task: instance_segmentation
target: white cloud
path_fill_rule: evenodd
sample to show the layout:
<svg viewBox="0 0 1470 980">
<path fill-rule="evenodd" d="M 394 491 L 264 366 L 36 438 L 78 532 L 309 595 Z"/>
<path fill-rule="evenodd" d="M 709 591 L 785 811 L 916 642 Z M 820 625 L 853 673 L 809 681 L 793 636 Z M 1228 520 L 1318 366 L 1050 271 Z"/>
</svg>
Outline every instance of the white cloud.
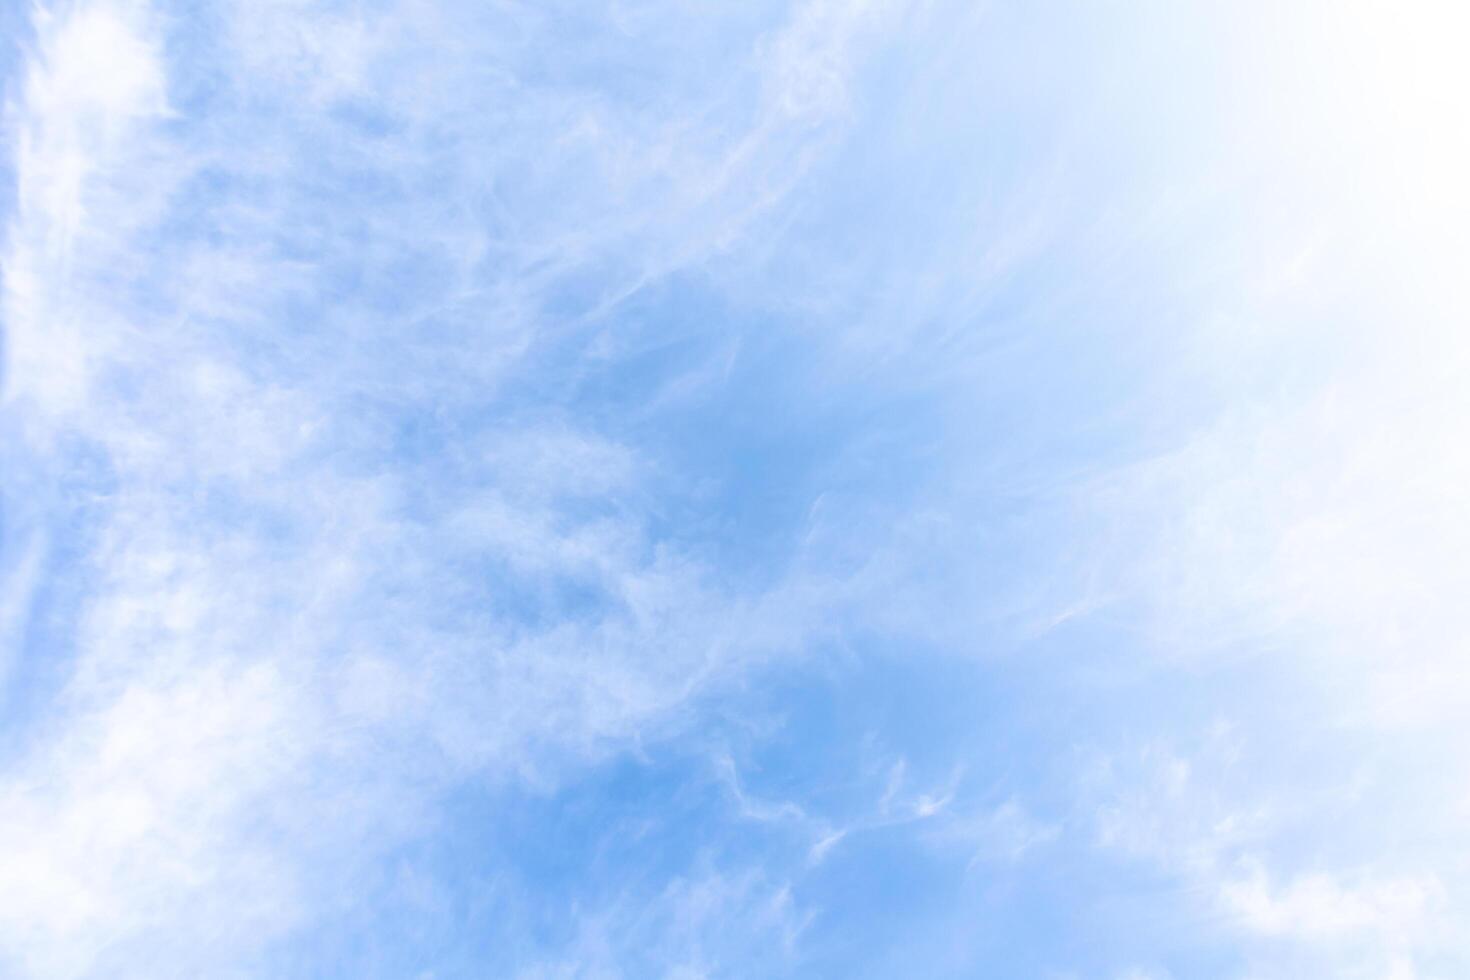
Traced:
<svg viewBox="0 0 1470 980">
<path fill-rule="evenodd" d="M 722 94 L 700 89 L 684 120 L 648 117 L 589 92 L 514 82 L 515 57 L 494 30 L 472 31 L 410 3 L 384 11 L 381 20 L 347 19 L 311 4 L 233 7 L 233 34 L 185 37 L 214 25 L 136 3 L 93 0 L 38 9 L 36 52 L 11 107 L 19 201 L 7 231 L 4 309 L 7 463 L 28 475 L 39 504 L 7 513 L 32 552 L 8 555 L 1 623 L 7 650 L 19 648 L 36 575 L 54 574 L 39 541 L 70 533 L 78 585 L 54 657 L 59 683 L 25 693 L 39 722 L 0 778 L 0 945 L 7 969 L 38 976 L 201 974 L 247 966 L 284 935 L 374 896 L 352 893 L 364 867 L 420 828 L 435 798 L 470 772 L 553 784 L 562 766 L 676 721 L 700 693 L 763 658 L 789 650 L 813 622 L 817 585 L 779 581 L 769 593 L 727 593 L 697 559 L 651 537 L 637 498 L 654 472 L 638 450 L 523 402 L 482 420 L 538 336 L 548 343 L 578 318 L 540 312 L 578 275 L 607 279 L 609 303 L 649 278 L 722 248 L 798 179 L 788 157 L 833 105 L 806 105 L 800 126 L 766 118 L 699 124 Z M 790 898 L 779 890 L 709 880 L 668 899 L 672 909 L 750 900 L 749 915 L 787 935 Z M 827 86 L 839 86 L 853 56 L 840 9 L 823 15 L 836 35 L 776 43 L 784 59 L 814 58 Z M 402 421 L 450 427 L 427 460 L 394 444 Z M 354 99 L 372 99 L 386 133 L 367 136 L 335 114 Z M 535 608 L 572 597 L 588 604 L 582 614 L 537 620 Z M 165 54 L 199 41 L 210 63 L 165 62 Z M 496 186 L 531 195 L 496 216 Z M 647 255 L 647 267 L 605 270 L 600 262 Z M 668 928 L 686 937 L 715 928 L 705 918 Z M 484 113 L 464 100 L 477 87 L 500 109 Z M 406 264 L 403 293 L 373 292 Z M 522 97 L 534 103 L 529 114 L 495 115 Z M 699 970 L 697 942 L 679 962 Z M 169 107 L 204 102 L 202 115 Z"/>
<path fill-rule="evenodd" d="M 167 114 L 162 65 L 143 12 L 132 5 L 69 5 L 54 13 L 38 8 L 38 49 L 22 78 L 19 97 L 8 104 L 9 127 L 14 134 L 17 215 L 6 232 L 4 306 L 7 338 L 4 373 L 8 400 L 23 399 L 42 412 L 77 410 L 86 395 L 90 370 L 115 341 L 90 320 L 108 315 L 73 298 L 66 286 L 87 272 L 78 239 L 99 233 L 87 216 L 100 210 L 131 224 L 148 205 L 147 192 L 121 204 L 139 190 L 110 180 L 115 169 L 135 164 L 148 155 L 138 138 Z"/>
<path fill-rule="evenodd" d="M 1281 936 L 1317 942 L 1351 939 L 1361 941 L 1366 936 L 1380 934 L 1396 945 L 1409 945 L 1427 931 L 1445 899 L 1444 886 L 1432 876 L 1409 877 L 1345 884 L 1338 876 L 1319 873 L 1300 875 L 1276 887 L 1260 864 L 1250 863 L 1238 875 L 1220 885 L 1220 900 L 1224 908 L 1243 928 L 1269 936 Z"/>
</svg>

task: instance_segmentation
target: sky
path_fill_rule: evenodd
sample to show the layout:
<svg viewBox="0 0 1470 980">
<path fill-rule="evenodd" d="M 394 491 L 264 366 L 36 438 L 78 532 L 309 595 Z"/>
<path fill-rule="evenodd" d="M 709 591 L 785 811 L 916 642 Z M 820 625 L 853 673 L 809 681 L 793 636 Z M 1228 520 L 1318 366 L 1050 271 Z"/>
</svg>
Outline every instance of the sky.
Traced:
<svg viewBox="0 0 1470 980">
<path fill-rule="evenodd" d="M 0 0 L 0 976 L 20 978 L 1035 978 L 1039 980 L 1451 980 L 1470 970 L 1470 294 L 1470 11 L 1455 0 L 711 0 Z"/>
</svg>

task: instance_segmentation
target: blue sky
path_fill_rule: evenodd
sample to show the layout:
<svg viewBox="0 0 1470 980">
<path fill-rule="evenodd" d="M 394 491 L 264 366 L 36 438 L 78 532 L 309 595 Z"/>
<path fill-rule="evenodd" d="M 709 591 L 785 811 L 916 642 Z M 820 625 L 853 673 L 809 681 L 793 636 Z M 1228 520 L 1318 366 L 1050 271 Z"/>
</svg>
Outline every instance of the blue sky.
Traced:
<svg viewBox="0 0 1470 980">
<path fill-rule="evenodd" d="M 1008 978 L 1127 980 L 1458 977 L 1470 972 L 1470 717 L 1467 313 L 1470 16 L 1449 0 L 1235 3 L 870 0 L 719 3 L 418 0 L 16 0 L 0 7 L 3 151 L 0 418 L 0 975 L 17 977 Z"/>
</svg>

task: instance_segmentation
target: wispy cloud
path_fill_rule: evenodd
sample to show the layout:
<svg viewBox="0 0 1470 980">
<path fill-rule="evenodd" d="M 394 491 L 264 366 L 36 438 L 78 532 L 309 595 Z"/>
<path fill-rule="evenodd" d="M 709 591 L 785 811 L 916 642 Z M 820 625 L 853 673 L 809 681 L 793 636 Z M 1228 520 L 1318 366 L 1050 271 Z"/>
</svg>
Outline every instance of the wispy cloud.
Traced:
<svg viewBox="0 0 1470 980">
<path fill-rule="evenodd" d="M 43 977 L 465 973 L 604 977 L 884 973 L 971 976 L 1000 962 L 1032 975 L 1197 976 L 1370 969 L 1454 975 L 1470 952 L 1451 924 L 1462 909 L 1464 808 L 1466 519 L 1465 166 L 1456 11 L 1427 1 L 1393 17 L 1372 3 L 1110 11 L 873 0 L 683 6 L 658 0 L 607 3 L 55 0 L 0 14 L 6 96 L 0 474 L 0 972 Z"/>
<path fill-rule="evenodd" d="M 547 762 L 635 734 L 750 658 L 790 647 L 806 627 L 801 597 L 726 593 L 700 561 L 653 536 L 642 504 L 652 478 L 637 448 L 592 430 L 518 387 L 546 351 L 638 286 L 723 246 L 801 176 L 791 143 L 838 110 L 853 42 L 848 14 L 836 8 L 750 22 L 747 72 L 762 82 L 756 102 L 715 122 L 699 100 L 655 117 L 568 75 L 527 86 L 539 55 L 499 31 L 551 29 L 545 15 L 488 9 L 470 19 L 405 8 L 350 12 L 289 3 L 271 13 L 228 4 L 193 13 L 98 1 L 37 8 L 34 51 L 9 107 L 19 189 L 8 233 L 5 287 L 8 472 L 27 473 L 34 499 L 11 510 L 6 647 L 56 664 L 57 680 L 11 691 L 20 716 L 42 718 L 5 774 L 4 945 L 18 970 L 58 976 L 137 970 L 162 959 L 201 972 L 258 952 L 324 910 L 323 896 L 421 823 L 423 806 L 470 771 L 548 779 Z M 43 631 L 31 585 L 44 572 L 78 582 Z M 694 77 L 660 23 L 632 45 L 663 52 L 662 74 L 681 85 Z M 464 84 L 481 91 L 489 111 L 450 101 Z M 705 98 L 734 97 L 711 77 Z"/>
</svg>

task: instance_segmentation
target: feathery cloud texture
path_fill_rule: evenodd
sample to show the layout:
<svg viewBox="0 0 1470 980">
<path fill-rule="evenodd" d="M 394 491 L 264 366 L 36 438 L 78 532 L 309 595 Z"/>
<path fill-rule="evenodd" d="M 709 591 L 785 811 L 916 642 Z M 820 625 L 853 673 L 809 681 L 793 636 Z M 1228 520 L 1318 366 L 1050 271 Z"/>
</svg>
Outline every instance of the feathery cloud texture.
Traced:
<svg viewBox="0 0 1470 980">
<path fill-rule="evenodd" d="M 1470 144 L 1460 49 L 1470 19 L 1453 3 L 973 4 L 933 0 L 802 0 L 709 5 L 433 0 L 46 0 L 0 13 L 5 163 L 0 461 L 0 972 L 21 977 L 626 976 L 1450 977 L 1470 969 L 1466 626 L 1470 397 L 1465 394 Z"/>
</svg>

